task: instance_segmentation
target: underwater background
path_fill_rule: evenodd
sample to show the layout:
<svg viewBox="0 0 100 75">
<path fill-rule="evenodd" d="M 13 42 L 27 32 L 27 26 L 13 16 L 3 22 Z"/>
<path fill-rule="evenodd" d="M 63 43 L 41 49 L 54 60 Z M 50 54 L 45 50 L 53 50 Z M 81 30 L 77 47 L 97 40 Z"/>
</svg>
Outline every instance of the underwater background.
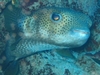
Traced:
<svg viewBox="0 0 100 75">
<path fill-rule="evenodd" d="M 100 0 L 0 0 L 0 75 L 100 75 L 100 32 Z M 46 7 L 49 8 L 49 7 L 56 8 L 68 8 L 81 12 L 86 15 L 90 18 L 92 22 L 92 26 L 89 26 L 90 32 L 90 36 L 86 43 L 80 47 L 70 48 L 54 49 L 49 51 L 37 52 L 24 57 L 19 56 L 23 54 L 20 50 L 21 47 L 17 48 L 17 50 L 21 53 L 15 53 L 15 54 L 17 58 L 14 60 L 13 61 L 13 57 L 8 57 L 10 56 L 10 51 L 8 50 L 10 47 L 12 53 L 14 48 L 15 50 L 16 48 L 16 46 L 19 42 L 21 37 L 22 39 L 25 37 L 23 33 L 22 24 L 25 22 L 21 22 L 26 19 L 25 16 L 31 16 L 33 12 L 34 15 L 36 11 Z M 28 29 L 28 25 L 27 27 L 26 25 L 25 32 L 30 32 Z M 27 42 L 25 40 L 26 44 L 22 44 L 26 46 L 27 46 Z M 33 23 L 27 22 L 29 23 L 27 24 L 35 24 Z M 42 21 L 35 21 L 40 23 Z M 46 11 L 44 8 L 43 12 Z M 23 15 L 19 14 L 21 13 L 25 15 Z M 29 36 L 31 35 L 27 34 L 25 34 Z M 30 21 L 30 18 L 27 20 Z M 88 21 L 90 21 L 86 19 L 88 18 L 85 19 Z M 36 15 L 35 18 L 37 18 Z M 42 17 L 37 17 L 40 18 Z M 48 22 L 47 20 L 47 22 L 46 25 Z"/>
</svg>

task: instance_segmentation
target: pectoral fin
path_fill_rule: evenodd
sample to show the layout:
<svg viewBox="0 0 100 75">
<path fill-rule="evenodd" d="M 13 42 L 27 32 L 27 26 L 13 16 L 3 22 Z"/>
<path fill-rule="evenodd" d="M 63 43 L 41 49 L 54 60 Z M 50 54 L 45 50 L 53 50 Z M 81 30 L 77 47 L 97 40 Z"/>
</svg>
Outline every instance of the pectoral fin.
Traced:
<svg viewBox="0 0 100 75">
<path fill-rule="evenodd" d="M 54 50 L 61 56 L 67 58 L 75 59 L 75 57 L 73 55 L 71 50 L 59 49 L 61 50 Z"/>
</svg>

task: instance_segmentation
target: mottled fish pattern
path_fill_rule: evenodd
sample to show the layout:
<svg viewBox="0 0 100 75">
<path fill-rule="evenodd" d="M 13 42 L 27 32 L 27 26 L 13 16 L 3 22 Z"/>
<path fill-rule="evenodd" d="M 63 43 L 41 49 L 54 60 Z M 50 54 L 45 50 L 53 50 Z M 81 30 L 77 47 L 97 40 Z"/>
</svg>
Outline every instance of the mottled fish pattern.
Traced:
<svg viewBox="0 0 100 75">
<path fill-rule="evenodd" d="M 52 7 L 48 7 L 46 8 L 42 8 L 36 11 L 30 16 L 25 17 L 22 21 L 21 23 L 24 35 L 24 38 L 19 42 L 14 50 L 11 50 L 9 49 L 12 56 L 13 56 L 17 59 L 21 58 L 28 55 L 32 54 L 36 52 L 47 50 L 49 50 L 61 48 L 71 48 L 78 47 L 82 46 L 86 42 L 90 35 L 89 27 L 90 28 L 92 24 L 92 23 L 89 17 L 86 15 L 80 12 L 67 8 L 60 8 Z"/>
</svg>

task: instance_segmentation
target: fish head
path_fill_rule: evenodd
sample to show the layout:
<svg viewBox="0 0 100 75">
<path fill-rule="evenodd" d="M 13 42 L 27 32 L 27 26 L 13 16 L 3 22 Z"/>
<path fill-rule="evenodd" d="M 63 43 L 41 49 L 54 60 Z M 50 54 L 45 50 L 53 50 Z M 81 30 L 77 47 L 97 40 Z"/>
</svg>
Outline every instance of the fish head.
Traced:
<svg viewBox="0 0 100 75">
<path fill-rule="evenodd" d="M 89 28 L 91 27 L 92 23 L 89 17 L 86 15 L 82 13 L 71 9 L 63 8 L 43 8 L 45 9 L 40 9 L 36 15 L 38 16 L 36 20 L 38 21 L 36 23 L 37 27 L 37 31 L 39 35 L 39 38 L 45 40 L 43 41 L 47 41 L 49 43 L 61 46 L 64 46 L 69 47 L 69 48 L 82 46 L 88 39 L 90 35 L 90 31 Z"/>
</svg>

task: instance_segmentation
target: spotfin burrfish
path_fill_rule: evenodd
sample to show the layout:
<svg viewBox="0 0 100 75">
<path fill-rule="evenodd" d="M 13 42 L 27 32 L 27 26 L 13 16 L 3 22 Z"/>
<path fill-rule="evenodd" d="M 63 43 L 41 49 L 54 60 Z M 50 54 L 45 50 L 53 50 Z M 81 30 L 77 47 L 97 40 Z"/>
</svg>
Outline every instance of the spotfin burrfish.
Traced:
<svg viewBox="0 0 100 75">
<path fill-rule="evenodd" d="M 70 48 L 79 47 L 83 45 L 88 39 L 90 35 L 90 31 L 89 28 L 91 27 L 92 23 L 89 17 L 89 16 L 86 15 L 80 12 L 76 11 L 72 9 L 67 8 L 49 7 L 45 7 L 47 8 L 42 8 L 34 12 L 29 16 L 24 16 L 22 19 L 20 15 L 20 18 L 21 22 L 17 23 L 18 16 L 17 17 L 15 16 L 21 14 L 18 12 L 18 8 L 14 8 L 14 11 L 8 11 L 4 13 L 5 17 L 6 17 L 5 22 L 10 22 L 9 20 L 13 20 L 14 21 L 19 25 L 21 25 L 21 28 L 24 34 L 24 38 L 21 39 L 15 47 L 15 49 L 13 50 L 10 49 L 10 46 L 7 52 L 8 56 L 10 53 L 10 57 L 11 57 L 15 58 L 12 60 L 17 60 L 21 58 L 26 57 L 29 55 L 33 54 L 37 52 L 48 50 L 59 49 L 66 48 Z M 10 14 L 12 13 L 16 13 L 16 15 Z M 10 18 L 10 17 L 14 17 L 11 19 Z M 9 12 L 9 14 L 6 13 Z M 6 24 L 8 25 L 10 23 Z M 8 15 L 10 16 L 7 16 Z"/>
</svg>

